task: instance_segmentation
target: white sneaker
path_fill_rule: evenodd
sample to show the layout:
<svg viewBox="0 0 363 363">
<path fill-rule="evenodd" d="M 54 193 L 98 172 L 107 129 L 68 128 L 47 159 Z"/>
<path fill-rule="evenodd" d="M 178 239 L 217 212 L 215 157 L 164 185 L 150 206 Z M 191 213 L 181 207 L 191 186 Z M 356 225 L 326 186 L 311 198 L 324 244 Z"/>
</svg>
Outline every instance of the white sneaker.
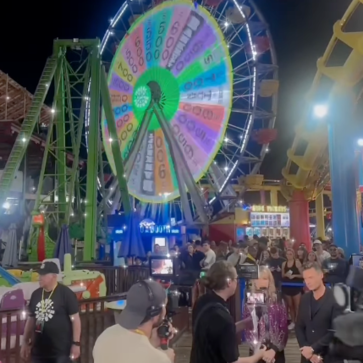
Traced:
<svg viewBox="0 0 363 363">
<path fill-rule="evenodd" d="M 288 330 L 293 330 L 295 327 L 295 325 L 292 321 L 288 326 Z"/>
</svg>

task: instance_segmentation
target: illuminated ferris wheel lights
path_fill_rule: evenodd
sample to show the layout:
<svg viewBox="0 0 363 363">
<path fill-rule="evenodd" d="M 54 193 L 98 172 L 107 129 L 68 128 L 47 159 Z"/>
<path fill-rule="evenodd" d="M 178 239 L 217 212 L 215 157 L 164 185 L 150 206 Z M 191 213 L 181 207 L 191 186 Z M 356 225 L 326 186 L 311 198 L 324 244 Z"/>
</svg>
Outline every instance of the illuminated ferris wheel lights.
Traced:
<svg viewBox="0 0 363 363">
<path fill-rule="evenodd" d="M 224 140 L 227 144 L 230 140 L 226 137 Z"/>
<path fill-rule="evenodd" d="M 271 150 L 268 148 L 266 148 L 266 152 L 269 152 Z"/>
<path fill-rule="evenodd" d="M 224 24 L 225 27 L 227 28 L 229 25 L 230 24 L 226 21 Z"/>
<path fill-rule="evenodd" d="M 24 137 L 20 140 L 24 143 L 26 142 L 26 138 Z"/>
<path fill-rule="evenodd" d="M 52 115 L 53 114 L 55 113 L 55 109 L 52 108 L 51 111 Z"/>
<path fill-rule="evenodd" d="M 328 107 L 325 105 L 315 105 L 313 109 L 313 113 L 315 117 L 320 118 L 320 119 L 326 117 L 328 113 Z"/>
<path fill-rule="evenodd" d="M 224 172 L 225 170 L 226 172 L 229 170 L 228 166 L 225 166 L 224 168 Z"/>
<path fill-rule="evenodd" d="M 358 146 L 363 147 L 363 139 L 361 138 L 360 139 L 359 138 L 357 142 Z"/>
<path fill-rule="evenodd" d="M 109 139 L 110 144 L 113 140 L 112 138 L 109 138 Z"/>
</svg>

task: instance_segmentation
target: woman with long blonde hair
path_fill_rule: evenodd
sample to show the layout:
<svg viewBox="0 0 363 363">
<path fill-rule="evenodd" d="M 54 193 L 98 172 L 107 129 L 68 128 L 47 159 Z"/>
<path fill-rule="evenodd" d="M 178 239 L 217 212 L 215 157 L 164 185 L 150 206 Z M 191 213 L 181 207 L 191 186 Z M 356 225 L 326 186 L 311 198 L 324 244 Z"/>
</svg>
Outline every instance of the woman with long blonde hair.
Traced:
<svg viewBox="0 0 363 363">
<path fill-rule="evenodd" d="M 258 347 L 257 344 L 268 344 L 268 349 L 264 358 L 265 362 L 285 363 L 284 349 L 286 345 L 288 337 L 287 320 L 287 312 L 283 300 L 279 299 L 276 293 L 276 289 L 273 276 L 268 267 L 263 265 L 259 267 L 259 279 L 251 281 L 248 291 L 250 294 L 261 293 L 265 294 L 265 303 L 260 307 L 252 303 L 246 302 L 244 308 L 243 315 L 245 319 L 251 318 L 252 320 L 258 316 L 258 310 L 263 315 L 268 314 L 268 318 L 269 326 L 267 331 L 266 326 L 266 321 L 265 316 L 260 316 L 256 326 L 245 329 L 245 337 L 251 353 Z M 263 306 L 268 308 L 265 310 Z M 263 313 L 263 309 L 266 313 Z"/>
<path fill-rule="evenodd" d="M 282 282 L 288 284 L 300 284 L 303 282 L 302 271 L 302 266 L 300 261 L 296 257 L 295 253 L 293 249 L 287 249 L 286 254 L 286 261 L 282 265 Z M 303 286 L 283 286 L 282 291 L 290 313 L 291 321 L 289 326 L 289 330 L 294 329 L 299 308 L 301 296 L 303 290 Z"/>
</svg>

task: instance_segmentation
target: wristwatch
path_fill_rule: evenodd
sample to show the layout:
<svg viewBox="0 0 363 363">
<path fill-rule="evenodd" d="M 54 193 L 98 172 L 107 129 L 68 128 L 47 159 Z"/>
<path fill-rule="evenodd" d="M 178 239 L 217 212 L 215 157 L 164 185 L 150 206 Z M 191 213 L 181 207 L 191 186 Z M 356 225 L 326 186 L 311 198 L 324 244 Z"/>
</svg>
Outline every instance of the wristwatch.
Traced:
<svg viewBox="0 0 363 363">
<path fill-rule="evenodd" d="M 80 347 L 81 346 L 80 342 L 76 342 L 74 341 L 73 340 L 72 345 Z"/>
</svg>

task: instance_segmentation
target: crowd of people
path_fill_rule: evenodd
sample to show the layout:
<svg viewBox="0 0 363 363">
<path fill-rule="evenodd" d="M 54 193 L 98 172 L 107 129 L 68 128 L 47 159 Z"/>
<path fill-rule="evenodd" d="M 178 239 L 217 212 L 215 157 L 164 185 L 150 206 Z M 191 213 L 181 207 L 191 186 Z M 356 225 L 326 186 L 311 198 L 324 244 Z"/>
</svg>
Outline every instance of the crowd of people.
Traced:
<svg viewBox="0 0 363 363">
<path fill-rule="evenodd" d="M 250 238 L 246 237 L 236 244 L 231 241 L 227 242 L 222 241 L 217 245 L 215 241 L 203 240 L 189 241 L 184 248 L 173 246 L 172 251 L 177 258 L 181 270 L 197 271 L 208 270 L 216 261 L 225 260 L 235 267 L 246 263 L 259 265 L 270 271 L 278 293 L 283 299 L 287 308 L 289 320 L 288 330 L 294 330 L 301 298 L 307 288 L 303 286 L 303 266 L 309 262 L 316 262 L 320 267 L 324 276 L 324 282 L 331 284 L 341 283 L 345 282 L 349 268 L 348 262 L 345 258 L 344 250 L 338 247 L 328 240 L 317 239 L 313 241 L 313 250 L 309 252 L 303 242 L 296 248 L 293 241 L 284 238 L 271 240 L 265 237 L 254 236 Z"/>
<path fill-rule="evenodd" d="M 289 240 L 270 240 L 256 237 L 252 239 L 246 238 L 237 244 L 231 242 L 216 244 L 207 240 L 190 242 L 184 248 L 174 247 L 171 251 L 179 262 L 181 271 L 205 271 L 205 276 L 199 280 L 208 289 L 192 306 L 192 330 L 193 338 L 190 363 L 285 363 L 284 350 L 287 342 L 289 330 L 294 330 L 300 349 L 302 363 L 339 362 L 329 355 L 329 345 L 333 339 L 332 322 L 342 312 L 335 302 L 331 289 L 327 285 L 345 281 L 349 265 L 344 257 L 344 252 L 331 243 L 318 239 L 313 242 L 313 252 L 308 252 L 303 244 L 296 248 Z M 25 361 L 30 360 L 35 363 L 69 363 L 80 356 L 80 336 L 81 330 L 78 302 L 73 292 L 67 287 L 57 283 L 58 267 L 52 262 L 45 262 L 40 269 L 40 288 L 32 294 L 20 355 Z M 161 342 L 157 330 L 166 315 L 167 295 L 162 285 L 152 280 L 139 281 L 128 291 L 127 304 L 116 325 L 105 330 L 98 338 L 94 346 L 93 355 L 95 363 L 112 363 L 144 361 L 151 363 L 173 363 L 175 356 L 173 349 L 159 350 Z M 235 294 L 238 283 L 238 265 L 247 263 L 258 265 L 259 274 L 257 279 L 248 280 L 247 291 L 255 300 L 246 298 L 241 321 L 235 322 L 228 309 L 227 300 Z M 241 330 L 251 351 L 249 357 L 240 357 L 236 335 Z M 169 339 L 175 334 L 171 325 Z M 262 290 L 264 297 L 258 300 Z"/>
</svg>

